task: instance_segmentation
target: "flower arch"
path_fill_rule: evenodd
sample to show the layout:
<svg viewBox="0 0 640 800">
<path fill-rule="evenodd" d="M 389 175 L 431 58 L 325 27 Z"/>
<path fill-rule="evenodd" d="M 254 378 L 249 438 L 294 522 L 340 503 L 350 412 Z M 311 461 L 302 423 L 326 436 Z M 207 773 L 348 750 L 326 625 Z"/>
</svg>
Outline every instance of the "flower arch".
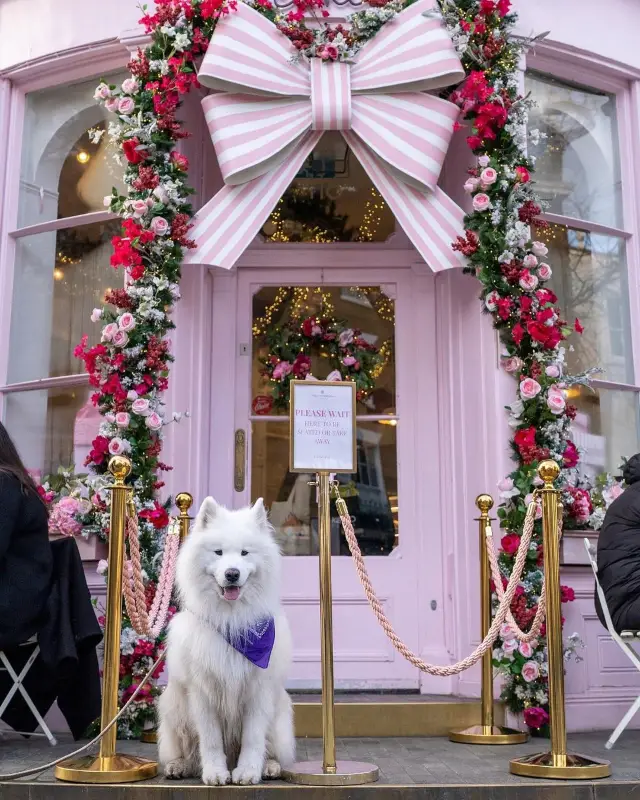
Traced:
<svg viewBox="0 0 640 800">
<path fill-rule="evenodd" d="M 171 468 L 161 462 L 162 428 L 167 422 L 161 396 L 167 387 L 171 357 L 166 337 L 173 326 L 170 313 L 179 296 L 180 266 L 191 247 L 188 160 L 175 149 L 188 134 L 176 116 L 183 98 L 197 83 L 197 62 L 205 52 L 219 18 L 235 11 L 237 0 L 156 0 L 155 9 L 141 18 L 152 43 L 129 62 L 130 76 L 118 87 L 100 83 L 95 95 L 115 116 L 109 130 L 125 169 L 126 197 L 114 190 L 105 203 L 123 218 L 121 235 L 113 238 L 112 266 L 125 272 L 125 288 L 110 292 L 92 318 L 102 325 L 102 342 L 95 347 L 79 344 L 76 355 L 84 360 L 94 391 L 93 399 L 105 419 L 87 461 L 96 472 L 105 473 L 108 454 L 126 452 L 132 460 L 136 504 L 142 519 L 144 566 L 151 584 L 157 579 L 156 561 L 168 512 L 156 497 L 163 484 L 158 475 Z M 566 402 L 563 342 L 578 322 L 571 326 L 562 320 L 555 295 L 546 285 L 552 273 L 544 243 L 531 241 L 531 225 L 544 228 L 532 179 L 534 166 L 525 153 L 528 102 L 519 93 L 517 63 L 527 43 L 512 37 L 516 19 L 508 0 L 439 0 L 439 9 L 467 75 L 458 88 L 442 93 L 461 109 L 455 128 L 466 127 L 468 145 L 476 159 L 464 187 L 472 197 L 473 211 L 465 217 L 465 233 L 452 243 L 453 250 L 467 257 L 467 271 L 480 281 L 482 309 L 490 315 L 504 348 L 503 368 L 518 380 L 517 396 L 510 408 L 511 446 L 515 469 L 501 484 L 500 524 L 504 532 L 502 565 L 509 570 L 539 460 L 550 456 L 562 464 L 568 505 L 575 501 L 578 452 L 570 437 L 570 422 L 576 410 Z M 324 25 L 324 0 L 295 0 L 294 10 L 282 13 L 267 0 L 249 0 L 254 7 L 277 24 L 303 57 L 337 60 L 349 57 L 412 0 L 370 0 L 350 28 Z M 513 711 L 525 711 L 525 722 L 535 729 L 545 726 L 549 716 L 543 641 L 515 653 L 507 629 L 494 654 L 496 663 L 507 675 L 505 696 Z M 163 643 L 140 640 L 124 620 L 122 697 L 127 697 Z M 535 613 L 540 590 L 541 536 L 539 531 L 514 609 L 521 625 Z M 134 707 L 119 729 L 122 736 L 136 736 L 153 713 L 153 689 Z M 304 22 L 306 14 L 313 14 L 320 26 L 312 30 Z M 108 520 L 103 510 L 101 524 L 106 531 Z M 564 590 L 564 600 L 572 599 L 570 590 Z"/>
</svg>

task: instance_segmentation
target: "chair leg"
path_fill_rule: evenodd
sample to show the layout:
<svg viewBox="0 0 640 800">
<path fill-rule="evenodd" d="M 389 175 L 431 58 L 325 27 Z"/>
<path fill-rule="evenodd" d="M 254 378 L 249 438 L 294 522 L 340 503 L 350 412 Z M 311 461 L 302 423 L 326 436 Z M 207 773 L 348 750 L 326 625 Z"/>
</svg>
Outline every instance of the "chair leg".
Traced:
<svg viewBox="0 0 640 800">
<path fill-rule="evenodd" d="M 39 647 L 36 647 L 34 651 L 30 656 L 19 675 L 16 672 L 4 653 L 0 652 L 0 660 L 1 660 L 14 683 L 2 704 L 0 707 L 0 714 L 3 713 L 16 691 L 20 693 L 30 710 L 39 726 L 48 740 L 51 746 L 55 746 L 58 742 L 52 733 L 35 705 L 23 685 L 23 681 L 36 659 L 39 653 Z"/>
<path fill-rule="evenodd" d="M 639 695 L 624 716 L 614 731 L 609 738 L 605 745 L 606 749 L 612 749 L 615 743 L 630 722 L 631 720 L 640 708 L 640 695 Z"/>
</svg>

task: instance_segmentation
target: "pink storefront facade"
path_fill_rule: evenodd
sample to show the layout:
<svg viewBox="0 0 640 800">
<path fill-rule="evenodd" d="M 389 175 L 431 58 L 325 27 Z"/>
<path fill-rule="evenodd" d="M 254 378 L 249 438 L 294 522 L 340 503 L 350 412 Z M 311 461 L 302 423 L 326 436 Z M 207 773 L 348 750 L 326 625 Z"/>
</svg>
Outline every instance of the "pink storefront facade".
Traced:
<svg viewBox="0 0 640 800">
<path fill-rule="evenodd" d="M 285 554 L 283 599 L 295 636 L 292 689 L 318 688 L 320 682 L 316 526 L 310 489 L 287 472 L 288 429 L 261 373 L 265 335 L 296 310 L 337 315 L 386 354 L 368 405 L 359 409 L 358 489 L 364 546 L 372 579 L 399 636 L 426 660 L 444 664 L 468 654 L 478 642 L 478 559 L 474 499 L 482 491 L 498 497 L 497 482 L 510 471 L 506 406 L 514 400 L 514 382 L 499 368 L 500 347 L 487 317 L 482 314 L 475 280 L 455 269 L 434 274 L 418 254 L 344 146 L 328 137 L 293 183 L 262 232 L 230 271 L 199 265 L 185 265 L 172 338 L 173 366 L 166 408 L 189 416 L 168 428 L 163 460 L 174 466 L 167 480 L 169 492 L 190 491 L 198 503 L 208 494 L 232 508 L 265 496 Z M 44 475 L 74 463 L 79 471 L 99 423 L 88 401 L 88 381 L 72 351 L 84 332 L 96 337 L 89 317 L 107 288 L 117 288 L 119 277 L 109 266 L 110 239 L 118 225 L 102 200 L 121 179 L 108 150 L 108 133 L 96 144 L 88 132 L 108 128 L 106 113 L 93 100 L 93 88 L 103 75 L 122 81 L 130 55 L 144 40 L 134 1 L 49 3 L 44 0 L 5 0 L 0 6 L 0 388 L 2 415 L 29 468 Z M 600 2 L 515 2 L 522 34 L 551 32 L 522 65 L 522 83 L 537 101 L 530 124 L 547 135 L 536 151 L 540 194 L 550 200 L 545 237 L 555 269 L 554 287 L 569 316 L 580 316 L 588 332 L 569 360 L 579 367 L 602 366 L 592 392 L 576 390 L 575 441 L 585 449 L 584 468 L 593 475 L 615 468 L 640 448 L 639 398 L 640 388 L 640 58 L 635 40 L 640 8 L 630 0 Z M 584 645 L 567 671 L 568 721 L 572 730 L 613 727 L 639 691 L 640 679 L 599 624 L 593 605 L 593 579 L 583 556 L 582 533 L 565 536 L 563 580 L 577 595 L 566 611 L 566 633 L 577 632 Z M 340 689 L 416 690 L 426 694 L 474 696 L 479 693 L 479 669 L 449 679 L 424 676 L 397 655 L 378 628 L 336 531 L 333 553 L 336 680 Z M 184 144 L 198 208 L 221 187 L 220 175 L 197 97 L 183 107 L 192 136 Z M 462 207 L 468 202 L 462 190 L 469 157 L 464 141 L 454 137 L 439 184 Z M 90 546 L 86 551 L 87 577 L 96 596 L 105 593 Z"/>
</svg>

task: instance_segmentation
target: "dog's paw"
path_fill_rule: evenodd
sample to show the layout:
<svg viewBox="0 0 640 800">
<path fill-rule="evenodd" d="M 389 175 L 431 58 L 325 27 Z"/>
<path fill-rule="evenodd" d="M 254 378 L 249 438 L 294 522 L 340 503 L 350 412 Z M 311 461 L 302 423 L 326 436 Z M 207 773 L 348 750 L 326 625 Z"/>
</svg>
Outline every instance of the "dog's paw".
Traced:
<svg viewBox="0 0 640 800">
<path fill-rule="evenodd" d="M 231 775 L 228 769 L 222 767 L 218 767 L 214 765 L 209 766 L 205 765 L 202 772 L 202 782 L 206 785 L 216 786 L 217 785 L 225 785 L 231 782 Z"/>
<path fill-rule="evenodd" d="M 248 766 L 238 767 L 233 770 L 232 777 L 232 783 L 239 785 L 252 785 L 260 783 L 262 775 L 262 770 L 258 767 Z"/>
<path fill-rule="evenodd" d="M 166 778 L 176 780 L 191 777 L 193 773 L 190 763 L 182 758 L 178 758 L 167 763 L 164 768 L 164 774 Z"/>
<path fill-rule="evenodd" d="M 270 779 L 276 779 L 280 777 L 282 772 L 280 763 L 273 759 L 267 759 L 262 774 L 263 779 L 269 780 Z"/>
</svg>

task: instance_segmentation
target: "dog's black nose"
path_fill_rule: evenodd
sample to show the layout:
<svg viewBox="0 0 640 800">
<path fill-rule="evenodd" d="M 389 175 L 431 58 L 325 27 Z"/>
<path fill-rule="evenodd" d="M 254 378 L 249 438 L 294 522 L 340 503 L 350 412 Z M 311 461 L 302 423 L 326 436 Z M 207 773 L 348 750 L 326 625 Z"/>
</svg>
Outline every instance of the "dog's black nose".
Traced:
<svg viewBox="0 0 640 800">
<path fill-rule="evenodd" d="M 235 568 L 230 568 L 225 571 L 225 579 L 230 583 L 236 583 L 239 579 L 240 575 L 240 571 Z"/>
</svg>

